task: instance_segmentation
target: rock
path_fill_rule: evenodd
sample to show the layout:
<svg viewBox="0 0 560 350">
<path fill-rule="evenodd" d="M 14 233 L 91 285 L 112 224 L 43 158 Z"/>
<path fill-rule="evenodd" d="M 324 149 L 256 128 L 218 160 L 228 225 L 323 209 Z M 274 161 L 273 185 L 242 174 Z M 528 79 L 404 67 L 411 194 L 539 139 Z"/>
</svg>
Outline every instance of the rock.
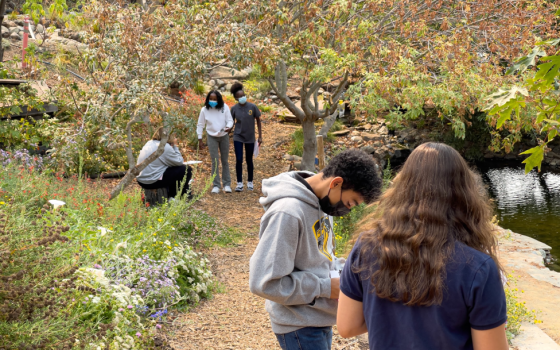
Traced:
<svg viewBox="0 0 560 350">
<path fill-rule="evenodd" d="M 295 92 L 299 94 L 301 91 L 301 87 L 297 87 L 295 90 Z"/>
<path fill-rule="evenodd" d="M 208 83 L 208 85 L 212 87 L 215 85 L 216 85 L 216 81 L 212 79 L 213 80 L 209 80 Z"/>
<path fill-rule="evenodd" d="M 270 99 L 275 100 L 278 98 L 276 95 L 272 95 L 271 94 Z"/>
<path fill-rule="evenodd" d="M 388 128 L 385 126 L 383 126 L 379 128 L 377 132 L 382 135 L 387 135 L 388 133 Z"/>
<path fill-rule="evenodd" d="M 230 91 L 232 86 L 232 84 L 226 84 L 225 86 L 225 90 L 228 91 Z"/>
<path fill-rule="evenodd" d="M 372 141 L 376 142 L 377 141 L 381 141 L 384 139 L 383 136 L 375 134 L 367 133 L 362 133 L 362 135 L 361 135 L 364 139 L 364 140 L 368 141 Z"/>
<path fill-rule="evenodd" d="M 6 27 L 2 26 L 1 29 L 1 37 L 4 38 L 8 38 L 10 35 L 10 30 Z"/>
<path fill-rule="evenodd" d="M 318 91 L 318 94 L 323 94 L 325 92 L 321 87 Z"/>
<path fill-rule="evenodd" d="M 11 34 L 13 33 L 17 33 L 19 32 L 19 28 L 17 27 L 12 27 L 9 29 Z"/>
<path fill-rule="evenodd" d="M 364 125 L 364 129 L 366 130 L 370 130 L 372 129 L 372 125 L 368 123 L 369 124 Z"/>
<path fill-rule="evenodd" d="M 13 32 L 15 33 L 11 33 L 10 35 L 10 39 L 15 40 L 22 40 L 21 36 L 17 33 Z"/>
<path fill-rule="evenodd" d="M 2 25 L 8 28 L 17 27 L 17 24 L 13 21 L 4 21 Z"/>
<path fill-rule="evenodd" d="M 347 129 L 338 131 L 331 133 L 335 136 L 344 136 L 350 133 L 351 131 L 350 129 Z"/>
<path fill-rule="evenodd" d="M 363 138 L 360 136 L 353 136 L 351 139 L 351 141 L 356 142 L 354 143 L 363 142 Z"/>
<path fill-rule="evenodd" d="M 358 131 L 352 131 L 351 136 L 361 136 L 361 133 Z"/>
<path fill-rule="evenodd" d="M 215 68 L 210 72 L 210 76 L 211 78 L 220 79 L 236 79 L 243 80 L 248 78 L 249 74 L 247 71 L 239 71 L 233 68 L 221 66 Z"/>
<path fill-rule="evenodd" d="M 24 27 L 23 26 L 20 26 L 16 27 L 19 31 L 24 31 Z"/>
<path fill-rule="evenodd" d="M 374 147 L 370 145 L 366 145 L 361 148 L 361 150 L 369 154 L 371 154 L 375 153 L 375 147 Z"/>
<path fill-rule="evenodd" d="M 219 88 L 221 88 L 227 84 L 222 80 L 218 79 L 214 81 L 216 81 L 216 86 Z"/>
<path fill-rule="evenodd" d="M 221 92 L 225 92 L 226 91 L 225 86 L 221 87 L 220 90 Z"/>
<path fill-rule="evenodd" d="M 14 22 L 19 26 L 23 27 L 25 22 L 22 20 L 15 20 Z"/>
<path fill-rule="evenodd" d="M 37 33 L 42 33 L 44 32 L 44 28 L 43 25 L 39 24 L 38 23 L 36 30 Z"/>
<path fill-rule="evenodd" d="M 377 148 L 385 146 L 384 145 L 384 143 L 380 141 L 375 142 L 373 143 L 373 147 Z"/>
</svg>

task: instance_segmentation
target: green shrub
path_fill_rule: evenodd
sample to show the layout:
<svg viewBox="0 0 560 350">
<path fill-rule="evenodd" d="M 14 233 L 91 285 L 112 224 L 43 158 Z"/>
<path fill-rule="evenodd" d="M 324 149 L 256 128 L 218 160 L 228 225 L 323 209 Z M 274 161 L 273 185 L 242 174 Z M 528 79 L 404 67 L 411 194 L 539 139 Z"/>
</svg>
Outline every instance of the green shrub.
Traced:
<svg viewBox="0 0 560 350">
<path fill-rule="evenodd" d="M 262 113 L 267 113 L 272 111 L 273 109 L 273 107 L 268 105 L 257 105 L 257 106 Z"/>
<path fill-rule="evenodd" d="M 205 95 L 205 89 L 204 85 L 202 81 L 198 80 L 193 87 L 193 89 L 192 89 L 195 94 L 200 95 L 200 96 Z"/>
<path fill-rule="evenodd" d="M 190 248 L 189 244 L 209 245 L 217 241 L 227 241 L 229 231 L 223 229 L 210 217 L 192 208 L 192 203 L 182 198 L 147 211 L 138 188 L 119 195 L 114 201 L 108 201 L 110 188 L 103 182 L 81 181 L 75 177 L 65 179 L 50 171 L 37 172 L 32 168 L 41 165 L 37 157 L 29 159 L 21 156 L 0 167 L 0 280 L 10 280 L 0 288 L 0 340 L 11 349 L 28 348 L 70 349 L 75 347 L 102 348 L 152 348 L 157 324 L 172 305 L 191 305 L 212 291 L 211 275 L 205 259 Z M 48 203 L 50 199 L 62 200 L 65 204 L 56 210 Z M 147 283 L 151 279 L 166 281 L 169 285 Z"/>
<path fill-rule="evenodd" d="M 252 80 L 248 80 L 243 83 L 244 87 L 244 91 L 248 93 L 248 95 L 253 95 L 259 93 L 265 95 L 272 89 L 270 83 L 266 80 L 258 80 L 250 79 Z"/>
<path fill-rule="evenodd" d="M 304 140 L 303 129 L 299 128 L 291 135 L 292 141 L 289 152 L 288 153 L 292 155 L 296 155 L 301 157 L 303 154 L 303 148 Z"/>
<path fill-rule="evenodd" d="M 538 320 L 536 312 L 528 309 L 525 305 L 525 302 L 520 302 L 518 299 L 518 294 L 519 292 L 523 293 L 523 290 L 519 291 L 519 289 L 515 287 L 516 280 L 513 275 L 509 274 L 508 276 L 509 282 L 514 288 L 505 288 L 507 311 L 507 318 L 506 332 L 508 340 L 511 344 L 511 340 L 520 333 L 521 322 L 542 323 L 542 321 Z"/>
</svg>

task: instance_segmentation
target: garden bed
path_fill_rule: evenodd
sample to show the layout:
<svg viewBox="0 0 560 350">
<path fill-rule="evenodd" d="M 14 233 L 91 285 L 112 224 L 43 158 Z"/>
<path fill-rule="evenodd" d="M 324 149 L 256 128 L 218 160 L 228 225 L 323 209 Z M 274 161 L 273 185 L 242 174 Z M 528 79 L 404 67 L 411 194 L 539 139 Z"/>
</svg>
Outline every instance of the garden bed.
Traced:
<svg viewBox="0 0 560 350">
<path fill-rule="evenodd" d="M 72 348 L 93 349 L 146 349 L 164 345 L 158 335 L 167 315 L 174 309 L 187 309 L 212 293 L 214 286 L 206 259 L 192 249 L 191 245 L 204 246 L 229 233 L 203 212 L 193 209 L 191 202 L 178 200 L 148 211 L 141 200 L 139 187 L 131 188 L 113 201 L 108 201 L 112 180 L 91 181 L 64 177 L 42 169 L 40 158 L 25 155 L 0 167 L 0 340 L 0 349 L 68 349 Z M 55 209 L 49 200 L 59 200 L 66 203 Z"/>
</svg>

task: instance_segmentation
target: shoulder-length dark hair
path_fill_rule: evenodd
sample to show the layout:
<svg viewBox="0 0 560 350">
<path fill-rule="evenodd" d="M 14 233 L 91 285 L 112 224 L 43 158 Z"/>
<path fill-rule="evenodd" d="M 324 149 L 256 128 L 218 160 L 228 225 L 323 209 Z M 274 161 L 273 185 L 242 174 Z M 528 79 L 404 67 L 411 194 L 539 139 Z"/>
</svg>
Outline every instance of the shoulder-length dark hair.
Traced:
<svg viewBox="0 0 560 350">
<path fill-rule="evenodd" d="M 207 94 L 206 98 L 205 103 L 206 108 L 209 109 L 211 108 L 209 104 L 209 98 L 211 94 L 215 94 L 216 95 L 218 104 L 217 103 L 216 109 L 220 110 L 221 109 L 224 107 L 224 102 L 223 98 L 221 94 L 218 90 L 212 90 Z"/>
<path fill-rule="evenodd" d="M 374 286 L 378 297 L 410 305 L 428 306 L 442 303 L 446 272 L 445 267 L 457 241 L 492 257 L 499 269 L 503 271 L 497 257 L 497 239 L 494 232 L 491 207 L 479 175 L 472 171 L 458 152 L 451 147 L 441 143 L 424 143 L 413 151 L 394 180 L 390 188 L 383 194 L 376 210 L 363 220 L 361 229 L 368 230 L 360 236 L 360 252 L 362 257 L 370 257 L 374 259 L 361 259 L 360 263 L 353 266 L 354 272 L 363 274 Z"/>
</svg>

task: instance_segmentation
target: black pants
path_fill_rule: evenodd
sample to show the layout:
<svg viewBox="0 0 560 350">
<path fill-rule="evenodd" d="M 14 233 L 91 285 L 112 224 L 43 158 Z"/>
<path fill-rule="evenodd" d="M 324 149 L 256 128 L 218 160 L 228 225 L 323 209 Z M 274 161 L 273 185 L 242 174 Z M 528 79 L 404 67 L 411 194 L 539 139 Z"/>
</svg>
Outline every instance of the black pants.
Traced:
<svg viewBox="0 0 560 350">
<path fill-rule="evenodd" d="M 247 168 L 248 174 L 248 181 L 251 182 L 253 181 L 253 170 L 254 172 L 253 157 L 255 143 L 243 143 L 238 141 L 234 141 L 234 145 L 236 158 L 236 169 L 237 181 L 238 183 L 242 182 L 243 160 L 243 145 L 245 145 L 246 157 Z"/>
<path fill-rule="evenodd" d="M 190 166 L 182 165 L 181 166 L 171 167 L 167 168 L 163 175 L 162 180 L 159 180 L 151 184 L 145 184 L 138 182 L 141 187 L 145 189 L 150 189 L 167 188 L 169 198 L 174 198 L 177 194 L 177 190 L 180 186 L 186 174 L 187 178 L 181 194 L 186 194 L 189 189 L 189 182 L 192 177 L 192 169 Z"/>
</svg>

